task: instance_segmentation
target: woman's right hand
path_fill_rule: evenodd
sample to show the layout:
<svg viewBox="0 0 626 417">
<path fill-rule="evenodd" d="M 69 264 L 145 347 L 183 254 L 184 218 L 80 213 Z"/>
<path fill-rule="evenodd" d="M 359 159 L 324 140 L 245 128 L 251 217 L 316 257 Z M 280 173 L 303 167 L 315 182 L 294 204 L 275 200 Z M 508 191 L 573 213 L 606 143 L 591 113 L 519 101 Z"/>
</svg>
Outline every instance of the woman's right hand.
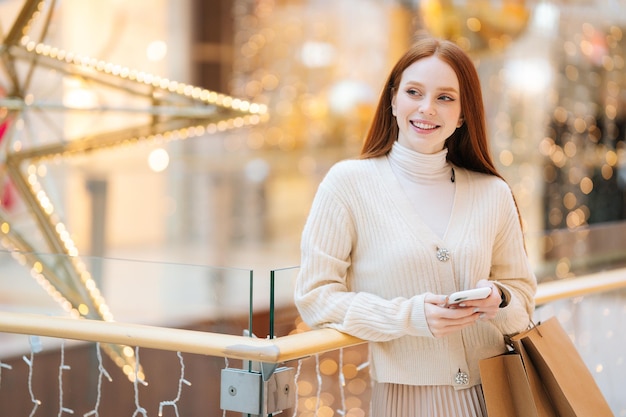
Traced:
<svg viewBox="0 0 626 417">
<path fill-rule="evenodd" d="M 481 314 L 477 309 L 472 307 L 462 308 L 463 307 L 451 308 L 445 307 L 446 300 L 446 296 L 427 293 L 424 299 L 424 310 L 427 323 L 431 332 L 435 337 L 439 338 L 458 331 L 475 323 L 480 318 Z"/>
</svg>

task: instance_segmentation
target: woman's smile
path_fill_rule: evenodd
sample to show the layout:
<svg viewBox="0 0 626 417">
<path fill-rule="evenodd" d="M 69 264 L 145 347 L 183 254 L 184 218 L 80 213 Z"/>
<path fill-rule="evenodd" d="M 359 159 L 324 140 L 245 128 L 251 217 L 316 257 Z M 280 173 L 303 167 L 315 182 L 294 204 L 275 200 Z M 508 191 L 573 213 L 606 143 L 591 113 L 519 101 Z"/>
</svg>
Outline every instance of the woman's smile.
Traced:
<svg viewBox="0 0 626 417">
<path fill-rule="evenodd" d="M 420 121 L 412 121 L 410 122 L 417 130 L 425 132 L 432 131 L 439 127 L 439 126 L 428 122 Z"/>
</svg>

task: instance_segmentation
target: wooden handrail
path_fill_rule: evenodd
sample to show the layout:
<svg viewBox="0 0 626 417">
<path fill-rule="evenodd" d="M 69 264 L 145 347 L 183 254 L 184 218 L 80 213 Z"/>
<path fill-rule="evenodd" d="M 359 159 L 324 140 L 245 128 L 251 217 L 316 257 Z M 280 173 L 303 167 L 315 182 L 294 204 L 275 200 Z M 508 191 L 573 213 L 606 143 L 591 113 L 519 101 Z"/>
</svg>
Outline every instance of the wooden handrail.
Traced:
<svg viewBox="0 0 626 417">
<path fill-rule="evenodd" d="M 554 301 L 587 295 L 619 289 L 626 288 L 626 268 L 610 270 L 574 278 L 562 279 L 539 284 L 535 298 L 536 304 L 538 306 Z"/>
<path fill-rule="evenodd" d="M 271 339 L 261 339 L 216 333 L 133 324 L 20 313 L 0 312 L 0 332 L 34 335 L 134 346 L 236 359 L 273 363 L 281 363 L 364 343 L 363 340 L 344 334 L 332 329 L 318 329 Z M 559 280 L 539 284 L 536 296 L 536 302 L 538 306 L 554 301 L 624 288 L 626 288 L 626 268 L 623 268 L 571 279 Z"/>
</svg>

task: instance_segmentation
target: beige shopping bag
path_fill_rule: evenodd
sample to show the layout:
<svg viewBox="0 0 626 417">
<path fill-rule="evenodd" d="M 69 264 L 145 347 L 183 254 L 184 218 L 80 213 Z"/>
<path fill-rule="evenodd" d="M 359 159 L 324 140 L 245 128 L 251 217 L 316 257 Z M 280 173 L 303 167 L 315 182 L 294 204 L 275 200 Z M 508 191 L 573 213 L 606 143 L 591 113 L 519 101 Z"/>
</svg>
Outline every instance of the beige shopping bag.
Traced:
<svg viewBox="0 0 626 417">
<path fill-rule="evenodd" d="M 553 317 L 511 338 L 512 343 L 517 352 L 521 352 L 522 359 L 531 369 L 537 373 L 539 381 L 543 386 L 558 417 L 615 417 L 593 377 L 573 343 L 557 319 Z"/>
<path fill-rule="evenodd" d="M 483 391 L 489 417 L 558 417 L 544 388 L 521 343 L 518 349 L 505 354 L 479 361 Z"/>
</svg>

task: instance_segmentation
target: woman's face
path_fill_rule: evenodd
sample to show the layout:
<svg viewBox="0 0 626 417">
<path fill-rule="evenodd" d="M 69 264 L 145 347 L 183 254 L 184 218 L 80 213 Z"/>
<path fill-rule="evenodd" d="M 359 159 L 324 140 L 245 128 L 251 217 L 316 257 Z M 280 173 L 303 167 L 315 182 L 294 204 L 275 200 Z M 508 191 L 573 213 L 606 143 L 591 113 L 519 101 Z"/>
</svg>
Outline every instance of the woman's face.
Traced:
<svg viewBox="0 0 626 417">
<path fill-rule="evenodd" d="M 463 123 L 461 117 L 460 89 L 458 79 L 453 69 L 446 63 L 434 55 L 417 61 L 405 69 L 402 75 L 398 89 L 392 99 L 392 112 L 396 118 L 399 129 L 398 141 L 404 146 L 424 154 L 431 154 L 442 150 L 446 140 Z"/>
</svg>

